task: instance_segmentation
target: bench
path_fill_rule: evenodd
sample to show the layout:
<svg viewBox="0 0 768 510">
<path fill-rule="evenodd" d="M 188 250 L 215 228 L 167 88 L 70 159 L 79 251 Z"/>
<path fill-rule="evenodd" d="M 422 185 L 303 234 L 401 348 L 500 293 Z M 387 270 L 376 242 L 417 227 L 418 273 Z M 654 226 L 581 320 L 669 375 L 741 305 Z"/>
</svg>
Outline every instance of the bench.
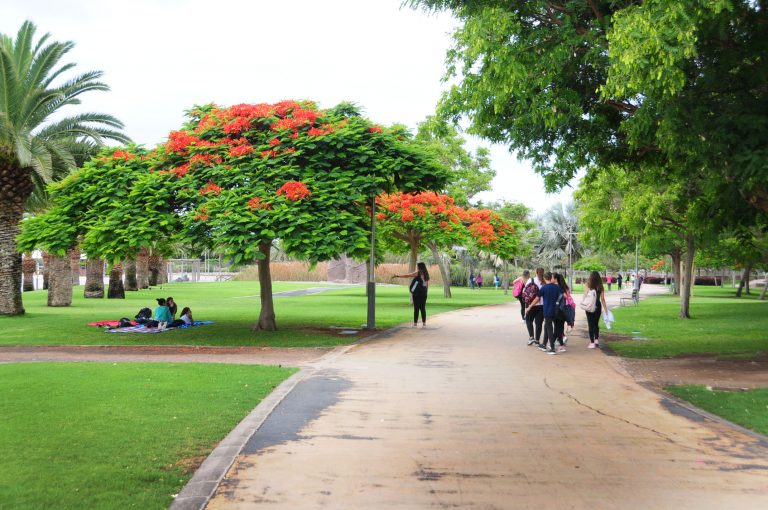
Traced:
<svg viewBox="0 0 768 510">
<path fill-rule="evenodd" d="M 624 307 L 625 303 L 632 302 L 636 306 L 639 302 L 639 291 L 636 287 L 632 291 L 631 297 L 621 297 L 620 300 L 620 305 Z"/>
</svg>

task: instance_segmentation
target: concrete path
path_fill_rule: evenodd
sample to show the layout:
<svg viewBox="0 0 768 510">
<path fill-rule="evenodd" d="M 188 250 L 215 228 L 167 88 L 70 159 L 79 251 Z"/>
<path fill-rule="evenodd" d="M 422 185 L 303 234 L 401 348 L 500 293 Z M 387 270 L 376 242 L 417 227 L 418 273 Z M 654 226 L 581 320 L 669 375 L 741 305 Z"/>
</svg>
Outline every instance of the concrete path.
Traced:
<svg viewBox="0 0 768 510">
<path fill-rule="evenodd" d="M 567 352 L 553 357 L 525 345 L 527 337 L 515 304 L 455 311 L 432 318 L 428 329 L 398 329 L 376 340 L 327 355 L 285 396 L 243 448 L 207 508 L 213 509 L 270 508 L 393 508 L 670 509 L 768 509 L 768 441 L 691 410 L 635 383 L 614 359 L 597 350 L 586 349 L 587 341 L 572 335 Z"/>
</svg>

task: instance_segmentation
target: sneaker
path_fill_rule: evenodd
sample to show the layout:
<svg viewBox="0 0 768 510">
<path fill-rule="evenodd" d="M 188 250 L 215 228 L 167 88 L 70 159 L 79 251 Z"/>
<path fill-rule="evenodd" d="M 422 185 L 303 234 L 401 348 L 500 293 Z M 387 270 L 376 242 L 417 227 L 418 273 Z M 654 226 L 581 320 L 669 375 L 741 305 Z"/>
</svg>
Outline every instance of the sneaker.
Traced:
<svg viewBox="0 0 768 510">
<path fill-rule="evenodd" d="M 594 349 L 596 347 L 594 343 L 591 342 L 588 347 L 590 349 Z"/>
<path fill-rule="evenodd" d="M 538 344 L 538 348 L 542 351 L 545 352 L 547 351 L 547 347 L 546 346 L 542 344 Z"/>
<path fill-rule="evenodd" d="M 566 345 L 567 345 L 568 338 L 567 336 L 563 336 L 563 344 Z"/>
<path fill-rule="evenodd" d="M 426 328 L 426 323 L 422 323 L 422 328 Z"/>
<path fill-rule="evenodd" d="M 411 326 L 414 328 L 418 327 L 417 326 L 417 323 L 415 323 Z"/>
<path fill-rule="evenodd" d="M 600 349 L 600 344 L 598 340 L 596 340 L 594 344 L 596 346 L 594 347 Z"/>
<path fill-rule="evenodd" d="M 558 353 L 566 352 L 566 350 L 565 346 L 560 346 L 557 350 Z"/>
<path fill-rule="evenodd" d="M 546 352 L 548 353 L 546 354 L 551 355 L 555 355 L 558 353 L 554 350 L 550 350 Z"/>
<path fill-rule="evenodd" d="M 528 346 L 530 346 L 536 343 L 535 339 L 534 338 L 530 338 L 527 343 Z"/>
</svg>

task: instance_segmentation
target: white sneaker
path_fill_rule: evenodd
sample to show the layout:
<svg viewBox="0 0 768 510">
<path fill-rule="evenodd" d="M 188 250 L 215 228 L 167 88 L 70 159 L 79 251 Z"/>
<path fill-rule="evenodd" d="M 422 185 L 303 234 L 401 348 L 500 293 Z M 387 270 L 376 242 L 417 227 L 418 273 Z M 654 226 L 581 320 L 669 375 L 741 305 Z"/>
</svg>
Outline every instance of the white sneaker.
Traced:
<svg viewBox="0 0 768 510">
<path fill-rule="evenodd" d="M 593 349 L 595 348 L 595 344 L 591 342 L 588 347 L 589 349 Z"/>
</svg>

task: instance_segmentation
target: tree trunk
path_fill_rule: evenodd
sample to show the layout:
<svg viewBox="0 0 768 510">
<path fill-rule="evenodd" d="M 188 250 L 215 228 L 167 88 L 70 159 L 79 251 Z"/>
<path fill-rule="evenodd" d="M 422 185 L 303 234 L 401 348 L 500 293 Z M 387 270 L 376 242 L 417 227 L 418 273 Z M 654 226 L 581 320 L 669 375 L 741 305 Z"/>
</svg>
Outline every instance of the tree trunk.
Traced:
<svg viewBox="0 0 768 510">
<path fill-rule="evenodd" d="M 125 281 L 125 286 L 124 284 L 125 291 L 138 291 L 137 274 L 137 267 L 136 261 L 128 260 L 124 261 Z"/>
<path fill-rule="evenodd" d="M 680 286 L 682 273 L 681 272 L 682 254 L 682 250 L 678 248 L 674 248 L 670 254 L 672 259 L 673 281 L 673 295 L 680 295 Z"/>
<path fill-rule="evenodd" d="M 35 260 L 32 257 L 32 253 L 25 253 L 22 261 L 23 283 L 23 291 L 26 292 L 30 291 L 34 291 L 34 281 L 35 273 L 37 265 Z"/>
<path fill-rule="evenodd" d="M 136 260 L 136 273 L 137 285 L 139 289 L 145 289 L 149 287 L 149 253 L 147 248 L 141 248 Z"/>
<path fill-rule="evenodd" d="M 759 300 L 765 300 L 766 298 L 766 292 L 768 289 L 768 279 L 764 273 L 764 280 L 763 289 L 759 297 Z"/>
<path fill-rule="evenodd" d="M 81 253 L 79 249 L 75 248 L 76 249 L 69 250 L 68 254 L 70 262 L 70 271 L 72 283 L 73 286 L 79 286 L 80 284 L 79 280 L 80 276 L 80 255 Z"/>
<path fill-rule="evenodd" d="M 162 257 L 158 257 L 158 284 L 168 283 L 168 261 Z"/>
<path fill-rule="evenodd" d="M 47 303 L 49 307 L 63 307 L 70 306 L 72 302 L 73 289 L 72 282 L 71 260 L 69 256 L 61 257 L 55 255 L 51 257 L 50 264 L 49 278 L 48 301 Z"/>
<path fill-rule="evenodd" d="M 509 289 L 509 280 L 508 261 L 505 259 L 503 263 L 503 280 L 502 284 L 504 289 L 504 295 L 508 295 Z"/>
<path fill-rule="evenodd" d="M 412 237 L 409 241 L 410 252 L 409 253 L 409 272 L 412 272 L 416 270 L 418 257 L 419 247 L 419 241 Z"/>
<path fill-rule="evenodd" d="M 261 307 L 259 319 L 252 329 L 255 331 L 273 331 L 277 330 L 272 292 L 272 285 L 270 269 L 270 259 L 271 243 L 264 243 L 259 245 L 259 251 L 264 257 L 257 261 L 260 289 L 260 295 Z"/>
<path fill-rule="evenodd" d="M 430 249 L 435 260 L 440 270 L 443 283 L 444 298 L 451 298 L 452 296 L 450 286 L 451 283 L 450 278 L 450 271 L 444 258 L 439 252 L 436 244 L 432 242 L 428 242 L 427 245 Z"/>
<path fill-rule="evenodd" d="M 694 239 L 692 234 L 686 234 L 686 251 L 684 255 L 684 265 L 683 284 L 681 287 L 681 305 L 679 317 L 685 319 L 690 318 L 690 300 L 694 277 L 693 270 L 695 251 L 695 246 Z"/>
<path fill-rule="evenodd" d="M 43 267 L 43 290 L 48 290 L 49 286 L 49 276 L 50 274 L 49 269 L 50 261 L 52 256 L 48 252 L 42 251 Z"/>
<path fill-rule="evenodd" d="M 21 196 L 16 192 L 13 185 L 7 183 L 8 189 L 0 189 L 0 315 L 17 315 L 25 312 L 22 302 L 22 255 L 16 251 L 16 238 L 19 232 L 19 224 L 23 215 L 24 205 L 29 194 Z M 0 168 L 0 184 L 4 183 L 4 178 L 6 173 L 5 168 Z M 15 175 L 13 174 L 7 177 L 12 182 Z"/>
<path fill-rule="evenodd" d="M 161 258 L 153 255 L 154 256 L 149 256 L 148 261 L 149 274 L 148 275 L 148 283 L 150 287 L 156 286 L 160 283 Z"/>
<path fill-rule="evenodd" d="M 108 295 L 108 299 L 125 299 L 125 291 L 123 283 L 123 267 L 121 263 L 114 263 L 110 269 L 109 274 Z"/>
<path fill-rule="evenodd" d="M 104 298 L 104 263 L 101 259 L 89 257 L 86 262 L 86 279 L 84 291 L 84 298 Z"/>
<path fill-rule="evenodd" d="M 740 281 L 736 296 L 740 298 L 742 295 L 742 291 L 746 285 L 747 290 L 747 294 L 749 294 L 749 280 L 753 265 L 752 263 L 748 263 L 744 270 L 742 277 Z"/>
</svg>

